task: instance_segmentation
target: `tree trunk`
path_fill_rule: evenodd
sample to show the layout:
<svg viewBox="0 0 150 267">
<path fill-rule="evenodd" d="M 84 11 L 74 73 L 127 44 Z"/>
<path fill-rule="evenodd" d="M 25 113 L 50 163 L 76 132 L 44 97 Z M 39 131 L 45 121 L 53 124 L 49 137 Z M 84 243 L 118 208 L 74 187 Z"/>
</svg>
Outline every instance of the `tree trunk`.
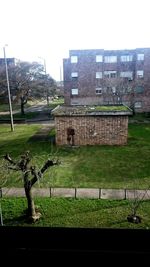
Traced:
<svg viewBox="0 0 150 267">
<path fill-rule="evenodd" d="M 38 220 L 40 218 L 41 214 L 38 212 L 36 212 L 36 210 L 33 199 L 32 200 L 32 196 L 31 187 L 27 186 L 23 187 L 25 188 L 25 192 L 27 200 L 28 207 L 27 210 L 27 215 L 29 219 L 29 221 L 34 222 Z"/>
<path fill-rule="evenodd" d="M 32 198 L 31 188 L 27 187 L 25 187 L 25 192 L 27 200 L 28 208 L 28 215 L 30 216 L 34 216 L 35 214 L 35 209 L 34 202 Z"/>
<path fill-rule="evenodd" d="M 25 114 L 24 109 L 24 103 L 21 99 L 21 115 L 24 115 Z"/>
</svg>

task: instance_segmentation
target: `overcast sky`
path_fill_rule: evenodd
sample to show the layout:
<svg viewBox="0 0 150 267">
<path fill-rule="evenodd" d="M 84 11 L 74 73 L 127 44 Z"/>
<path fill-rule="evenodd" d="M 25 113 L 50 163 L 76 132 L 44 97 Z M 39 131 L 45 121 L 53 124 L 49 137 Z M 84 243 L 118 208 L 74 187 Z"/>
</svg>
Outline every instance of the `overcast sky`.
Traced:
<svg viewBox="0 0 150 267">
<path fill-rule="evenodd" d="M 141 47 L 150 47 L 150 0 L 75 0 L 0 0 L 0 57 L 3 57 L 3 45 L 8 44 L 6 51 L 7 57 L 15 57 L 23 60 L 36 61 L 40 61 L 39 57 L 45 58 L 47 70 L 55 80 L 60 80 L 60 69 L 62 65 L 62 59 L 69 56 L 69 50 L 76 49 L 129 49 Z"/>
</svg>

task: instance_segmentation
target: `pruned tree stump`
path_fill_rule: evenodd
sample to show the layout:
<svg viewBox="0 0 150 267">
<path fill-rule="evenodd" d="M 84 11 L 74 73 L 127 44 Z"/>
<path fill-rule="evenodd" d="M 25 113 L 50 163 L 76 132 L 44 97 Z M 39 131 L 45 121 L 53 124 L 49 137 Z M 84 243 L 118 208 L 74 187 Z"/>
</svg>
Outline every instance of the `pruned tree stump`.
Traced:
<svg viewBox="0 0 150 267">
<path fill-rule="evenodd" d="M 33 216 L 28 217 L 28 222 L 30 223 L 34 223 L 40 219 L 41 215 L 41 214 L 42 213 L 38 212 Z"/>
<path fill-rule="evenodd" d="M 34 203 L 32 196 L 32 187 L 42 176 L 47 169 L 52 166 L 60 164 L 61 163 L 57 160 L 56 162 L 52 160 L 48 159 L 40 170 L 41 171 L 37 171 L 37 168 L 34 166 L 30 164 L 31 158 L 30 153 L 31 152 L 27 151 L 22 155 L 21 154 L 21 159 L 17 162 L 15 162 L 7 153 L 4 157 L 4 159 L 8 161 L 11 165 L 7 167 L 15 171 L 21 171 L 23 175 L 24 186 L 26 198 L 27 198 L 28 207 L 26 211 L 24 212 L 26 213 L 25 216 L 26 217 L 28 222 L 30 223 L 34 223 L 40 219 L 41 215 L 41 214 L 39 211 L 39 207 L 35 206 Z M 29 175 L 30 176 L 31 174 L 32 178 L 30 179 Z"/>
</svg>

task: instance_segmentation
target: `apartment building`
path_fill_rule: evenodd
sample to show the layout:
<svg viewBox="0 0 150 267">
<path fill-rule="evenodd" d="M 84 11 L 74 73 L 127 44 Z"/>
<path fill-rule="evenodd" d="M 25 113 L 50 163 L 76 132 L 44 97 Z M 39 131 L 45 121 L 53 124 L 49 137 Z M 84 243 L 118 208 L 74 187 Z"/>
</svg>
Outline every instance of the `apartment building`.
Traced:
<svg viewBox="0 0 150 267">
<path fill-rule="evenodd" d="M 106 50 L 102 49 L 84 50 L 69 50 L 69 58 L 63 59 L 64 87 L 65 105 L 99 105 L 124 104 L 132 108 L 137 112 L 150 112 L 150 48 L 138 48 L 130 50 Z"/>
<path fill-rule="evenodd" d="M 10 65 L 16 65 L 16 64 L 18 60 L 15 58 L 6 58 L 8 67 Z M 5 59 L 4 58 L 0 58 L 0 66 L 5 66 Z"/>
</svg>

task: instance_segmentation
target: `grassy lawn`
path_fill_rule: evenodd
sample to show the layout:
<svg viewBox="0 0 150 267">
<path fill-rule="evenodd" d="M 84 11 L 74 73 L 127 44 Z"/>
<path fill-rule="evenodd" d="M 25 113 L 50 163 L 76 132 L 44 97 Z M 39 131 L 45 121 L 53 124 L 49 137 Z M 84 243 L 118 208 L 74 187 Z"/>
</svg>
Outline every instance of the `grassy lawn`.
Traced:
<svg viewBox="0 0 150 267">
<path fill-rule="evenodd" d="M 29 138 L 41 128 L 41 125 L 32 125 L 15 125 L 15 131 L 11 133 L 9 125 L 1 125 L 0 130 L 0 187 L 6 186 L 10 187 L 14 186 L 18 187 L 22 187 L 22 178 L 20 173 L 7 170 L 3 157 L 4 153 L 11 153 L 9 154 L 17 160 L 21 153 L 27 150 L 31 151 L 33 164 L 37 164 L 38 168 L 43 165 L 44 161 L 48 158 L 59 158 L 61 161 L 61 165 L 50 168 L 40 182 L 34 186 L 39 187 L 55 186 L 62 187 L 83 187 L 116 188 L 147 188 L 150 184 L 150 170 L 149 166 L 150 158 L 150 124 L 129 124 L 128 144 L 125 146 L 89 146 L 77 148 L 71 148 L 65 147 L 57 148 L 49 142 L 39 141 L 29 142 Z M 35 204 L 38 205 L 43 217 L 37 222 L 31 226 L 36 227 L 40 226 L 57 227 L 111 228 L 126 228 L 149 229 L 150 225 L 150 201 L 142 201 L 137 212 L 142 219 L 141 224 L 135 224 L 127 222 L 127 217 L 131 212 L 131 201 L 125 200 L 116 200 L 59 198 L 35 198 Z M 17 197 L 19 198 L 2 198 L 1 203 L 4 225 L 9 226 L 29 226 L 23 217 L 24 211 L 27 207 L 26 198 Z M 51 138 L 55 133 L 54 128 L 49 135 Z"/>
<path fill-rule="evenodd" d="M 143 120 L 145 120 L 150 121 L 150 112 L 146 112 L 148 113 L 138 113 L 133 116 L 129 116 L 129 121 L 134 119 L 135 120 L 140 121 L 138 122 L 143 122 Z"/>
<path fill-rule="evenodd" d="M 131 204 L 126 200 L 106 200 L 82 199 L 46 198 L 35 198 L 35 204 L 39 206 L 40 211 L 42 215 L 41 219 L 36 223 L 31 226 L 35 227 L 39 226 L 60 227 L 68 227 L 109 228 L 137 228 L 150 229 L 150 201 L 143 201 L 139 207 L 137 214 L 142 218 L 142 222 L 139 224 L 135 224 L 127 222 L 127 217 L 131 212 Z M 1 201 L 3 217 L 3 221 L 4 225 L 9 226 L 29 226 L 23 217 L 24 211 L 27 207 L 26 198 L 3 198 Z"/>
<path fill-rule="evenodd" d="M 49 104 L 49 108 L 54 109 L 56 106 L 64 104 L 64 98 L 60 98 L 52 100 Z"/>
<path fill-rule="evenodd" d="M 7 104 L 0 104 L 0 112 L 4 112 L 9 111 L 9 105 Z M 20 109 L 20 105 L 18 104 L 13 104 L 12 108 L 13 106 L 13 110 L 19 110 Z"/>
<path fill-rule="evenodd" d="M 40 168 L 47 158 L 59 158 L 61 162 L 61 165 L 50 168 L 49 169 L 41 180 L 41 182 L 34 186 L 47 187 L 77 187 L 110 188 L 129 188 L 144 189 L 150 187 L 150 124 L 129 124 L 128 144 L 125 146 L 89 146 L 74 148 L 63 147 L 59 148 L 51 144 L 51 141 L 43 142 L 45 141 L 28 142 L 29 139 L 42 125 L 16 125 L 13 134 L 10 130 L 10 126 L 0 125 L 0 132 L 0 186 L 6 186 L 13 187 L 11 186 L 22 187 L 22 183 L 21 174 L 17 172 L 7 171 L 2 156 L 6 153 L 10 153 L 11 156 L 17 159 L 20 154 L 27 150 L 30 150 L 32 157 L 32 162 Z"/>
</svg>

